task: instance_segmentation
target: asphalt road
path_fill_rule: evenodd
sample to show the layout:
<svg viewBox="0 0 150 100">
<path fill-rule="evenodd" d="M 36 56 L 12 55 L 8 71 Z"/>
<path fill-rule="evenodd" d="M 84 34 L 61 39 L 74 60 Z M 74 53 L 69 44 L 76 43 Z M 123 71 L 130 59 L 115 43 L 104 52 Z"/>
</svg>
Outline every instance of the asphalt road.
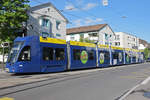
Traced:
<svg viewBox="0 0 150 100">
<path fill-rule="evenodd" d="M 29 84 L 21 86 L 11 88 L 2 90 L 0 90 L 0 98 L 5 97 L 13 98 L 15 100 L 116 100 L 134 86 L 141 82 L 142 81 L 146 78 L 150 76 L 150 64 L 134 64 L 136 65 L 116 66 L 118 68 L 112 68 L 104 70 L 100 70 L 92 72 L 88 72 L 86 73 L 69 76 L 69 75 L 65 77 L 47 80 L 48 81 L 38 82 L 33 84 Z"/>
</svg>

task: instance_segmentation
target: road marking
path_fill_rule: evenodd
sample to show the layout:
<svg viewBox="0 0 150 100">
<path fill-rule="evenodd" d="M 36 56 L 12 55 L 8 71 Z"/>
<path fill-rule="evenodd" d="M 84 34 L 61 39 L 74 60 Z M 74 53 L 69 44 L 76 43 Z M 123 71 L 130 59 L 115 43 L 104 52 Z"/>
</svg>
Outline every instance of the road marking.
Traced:
<svg viewBox="0 0 150 100">
<path fill-rule="evenodd" d="M 135 86 L 131 89 L 124 95 L 118 100 L 124 100 L 128 95 L 132 93 L 132 91 L 133 91 L 138 87 L 141 85 L 139 84 Z"/>
<path fill-rule="evenodd" d="M 150 81 L 150 77 L 148 77 L 148 78 L 144 80 L 141 84 L 141 85 L 145 85 Z"/>
<path fill-rule="evenodd" d="M 4 97 L 2 98 L 0 98 L 0 100 L 14 100 L 14 98 Z"/>
<path fill-rule="evenodd" d="M 143 85 L 146 85 L 150 80 L 150 76 L 147 78 L 139 84 L 135 86 L 131 89 L 124 95 L 118 100 L 123 100 L 129 95 L 137 88 Z"/>
</svg>

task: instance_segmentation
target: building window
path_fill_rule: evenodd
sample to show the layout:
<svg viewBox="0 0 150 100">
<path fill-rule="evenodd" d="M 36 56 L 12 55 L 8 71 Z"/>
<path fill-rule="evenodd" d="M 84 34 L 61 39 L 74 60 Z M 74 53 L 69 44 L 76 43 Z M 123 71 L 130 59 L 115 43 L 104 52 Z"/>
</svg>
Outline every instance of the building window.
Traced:
<svg viewBox="0 0 150 100">
<path fill-rule="evenodd" d="M 50 8 L 48 8 L 48 12 L 50 12 Z"/>
<path fill-rule="evenodd" d="M 65 58 L 65 50 L 62 48 L 56 48 L 55 52 L 56 58 L 56 60 L 64 60 Z"/>
<path fill-rule="evenodd" d="M 98 33 L 89 33 L 88 35 L 93 37 L 97 37 L 98 35 Z"/>
<path fill-rule="evenodd" d="M 49 34 L 46 32 L 42 32 L 41 36 L 42 34 L 42 37 L 49 37 Z"/>
<path fill-rule="evenodd" d="M 45 47 L 43 49 L 43 60 L 47 61 L 52 60 L 53 60 L 53 48 Z"/>
<path fill-rule="evenodd" d="M 56 29 L 59 30 L 60 28 L 60 24 L 61 22 L 60 21 L 56 21 Z"/>
<path fill-rule="evenodd" d="M 56 36 L 58 37 L 62 37 L 60 36 L 62 35 L 57 33 Z"/>
<path fill-rule="evenodd" d="M 42 32 L 41 36 L 44 37 L 52 37 L 53 39 L 54 35 L 52 33 Z"/>
<path fill-rule="evenodd" d="M 70 40 L 74 40 L 75 39 L 72 35 L 70 38 Z"/>
<path fill-rule="evenodd" d="M 107 41 L 109 37 L 107 36 L 109 35 L 105 33 L 105 38 Z"/>
<path fill-rule="evenodd" d="M 49 20 L 44 18 L 42 20 L 42 26 L 44 27 L 48 27 L 49 25 Z"/>
<path fill-rule="evenodd" d="M 120 42 L 115 42 L 116 47 L 117 46 L 120 46 Z"/>
<path fill-rule="evenodd" d="M 116 35 L 116 40 L 120 40 L 120 35 Z"/>
</svg>

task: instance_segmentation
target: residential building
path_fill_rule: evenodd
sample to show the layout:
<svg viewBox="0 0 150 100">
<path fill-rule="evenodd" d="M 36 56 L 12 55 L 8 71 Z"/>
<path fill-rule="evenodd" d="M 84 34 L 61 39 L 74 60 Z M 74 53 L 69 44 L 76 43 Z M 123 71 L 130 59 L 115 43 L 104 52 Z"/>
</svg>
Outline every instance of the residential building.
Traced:
<svg viewBox="0 0 150 100">
<path fill-rule="evenodd" d="M 116 36 L 115 42 L 115 46 L 116 46 L 120 47 L 125 48 L 138 49 L 139 45 L 139 38 L 131 34 L 123 32 L 115 32 Z"/>
<path fill-rule="evenodd" d="M 66 40 L 68 41 L 72 40 L 73 41 L 80 41 L 81 38 L 86 39 L 93 40 L 91 41 L 99 42 L 99 44 L 107 45 L 111 44 L 109 45 L 114 45 L 114 42 L 113 42 L 115 38 L 115 35 L 111 28 L 108 24 L 97 24 L 99 25 L 86 26 L 71 28 L 67 29 L 67 35 Z"/>
<path fill-rule="evenodd" d="M 142 49 L 149 48 L 149 43 L 146 41 L 142 39 L 139 39 L 139 43 L 140 45 L 139 49 Z"/>
<path fill-rule="evenodd" d="M 42 36 L 40 35 L 45 35 L 50 37 L 62 39 L 66 39 L 66 25 L 68 22 L 68 21 L 56 7 L 50 3 L 44 3 L 46 4 L 42 4 L 37 6 L 31 7 L 29 11 L 28 10 L 29 20 L 27 22 L 27 34 L 28 36 L 33 35 Z"/>
</svg>

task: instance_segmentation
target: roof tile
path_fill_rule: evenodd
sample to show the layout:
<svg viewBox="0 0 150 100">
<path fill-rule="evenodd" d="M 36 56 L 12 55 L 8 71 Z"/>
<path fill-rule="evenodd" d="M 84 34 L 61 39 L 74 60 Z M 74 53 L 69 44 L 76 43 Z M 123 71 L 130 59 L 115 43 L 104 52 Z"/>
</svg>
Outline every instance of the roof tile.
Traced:
<svg viewBox="0 0 150 100">
<path fill-rule="evenodd" d="M 74 34 L 78 33 L 85 32 L 97 31 L 101 29 L 107 25 L 108 24 L 97 24 L 99 25 L 86 26 L 79 27 L 73 28 L 71 28 L 67 29 L 67 35 L 70 34 Z"/>
</svg>

